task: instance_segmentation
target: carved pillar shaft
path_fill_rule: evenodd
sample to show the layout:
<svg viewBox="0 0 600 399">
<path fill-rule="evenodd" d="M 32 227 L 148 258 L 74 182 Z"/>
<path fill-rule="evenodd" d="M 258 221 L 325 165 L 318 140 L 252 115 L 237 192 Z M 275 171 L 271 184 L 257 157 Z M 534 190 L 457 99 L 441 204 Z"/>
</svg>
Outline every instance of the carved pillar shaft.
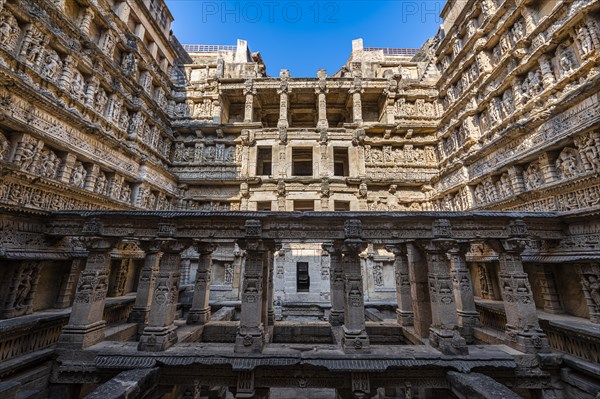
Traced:
<svg viewBox="0 0 600 399">
<path fill-rule="evenodd" d="M 273 326 L 275 321 L 274 302 L 274 284 L 273 280 L 274 268 L 274 253 L 269 251 L 268 256 L 268 286 L 267 298 L 267 326 Z"/>
<path fill-rule="evenodd" d="M 500 271 L 499 276 L 501 292 L 504 304 L 507 323 L 506 328 L 506 334 L 510 344 L 522 352 L 537 352 L 548 350 L 548 342 L 542 330 L 540 329 L 531 287 L 528 279 L 528 275 L 524 272 L 521 257 L 521 253 L 525 245 L 524 241 L 517 238 L 511 238 L 504 241 L 495 248 L 498 252 Z"/>
<path fill-rule="evenodd" d="M 252 93 L 247 93 L 246 95 L 244 113 L 244 122 L 246 123 L 250 123 L 253 121 L 254 99 L 254 94 Z"/>
<path fill-rule="evenodd" d="M 369 343 L 365 325 L 365 315 L 363 282 L 359 254 L 365 248 L 356 246 L 352 243 L 349 245 L 345 245 L 343 249 L 342 265 L 344 281 L 344 342 L 344 349 L 345 353 L 362 352 L 368 350 Z"/>
<path fill-rule="evenodd" d="M 212 253 L 215 249 L 211 244 L 200 243 L 198 246 L 199 257 L 192 305 L 187 317 L 187 324 L 204 324 L 210 320 L 211 310 L 209 303 L 212 262 Z"/>
<path fill-rule="evenodd" d="M 145 327 L 138 346 L 138 350 L 145 351 L 163 351 L 177 342 L 176 326 L 173 324 L 177 310 L 177 306 L 179 291 L 179 284 L 180 274 L 179 270 L 180 262 L 180 253 L 184 246 L 174 241 L 166 240 L 162 245 L 161 251 L 164 253 L 160 259 L 159 269 L 156 278 L 147 326 Z"/>
<path fill-rule="evenodd" d="M 457 307 L 453 290 L 452 278 L 449 272 L 449 264 L 447 250 L 454 244 L 454 240 L 443 239 L 434 239 L 426 248 L 426 253 L 429 272 L 428 276 L 431 305 L 432 323 L 430 330 L 430 343 L 441 351 L 446 354 L 468 354 L 465 340 L 457 333 L 458 320 Z"/>
<path fill-rule="evenodd" d="M 89 31 L 91 24 L 92 21 L 94 17 L 94 13 L 91 7 L 87 7 L 84 11 L 83 16 L 82 18 L 79 26 L 81 31 L 84 35 L 89 35 Z"/>
<path fill-rule="evenodd" d="M 67 90 L 70 88 L 71 82 L 73 78 L 73 74 L 76 63 L 75 59 L 71 55 L 67 55 L 64 61 L 62 71 L 58 81 L 58 85 L 60 89 Z"/>
<path fill-rule="evenodd" d="M 405 326 L 412 326 L 413 324 L 414 315 L 412 306 L 411 287 L 409 277 L 409 268 L 406 244 L 400 244 L 387 248 L 390 252 L 394 253 L 395 257 L 394 263 L 396 283 L 396 296 L 398 305 L 396 310 L 398 324 Z"/>
<path fill-rule="evenodd" d="M 129 268 L 131 259 L 121 259 L 118 265 L 113 271 L 115 274 L 114 279 L 112 279 L 113 283 L 108 293 L 108 296 L 113 297 L 121 296 L 125 294 L 124 292 Z"/>
<path fill-rule="evenodd" d="M 317 128 L 328 128 L 327 112 L 326 97 L 326 91 L 318 91 L 317 95 L 318 99 L 318 119 Z"/>
<path fill-rule="evenodd" d="M 95 344 L 104 338 L 104 330 L 106 323 L 103 319 L 104 308 L 108 286 L 108 276 L 110 268 L 111 252 L 114 242 L 98 238 L 88 240 L 88 255 L 85 268 L 80 275 L 68 324 L 63 328 L 63 332 L 59 340 L 59 346 L 77 349 L 82 349 Z"/>
<path fill-rule="evenodd" d="M 352 92 L 353 110 L 353 122 L 359 124 L 363 122 L 362 109 L 362 105 L 361 92 L 360 90 L 356 90 Z"/>
<path fill-rule="evenodd" d="M 329 253 L 330 273 L 331 308 L 329 319 L 330 324 L 333 326 L 341 326 L 344 322 L 344 280 L 342 264 L 342 255 L 339 248 L 335 248 L 333 244 L 323 244 L 323 249 Z"/>
<path fill-rule="evenodd" d="M 536 274 L 537 280 L 541 289 L 544 302 L 544 311 L 549 313 L 558 314 L 564 313 L 564 311 L 558 291 L 555 276 L 550 266 L 552 265 L 540 264 Z"/>
<path fill-rule="evenodd" d="M 287 91 L 280 91 L 280 109 L 278 127 L 285 127 L 285 128 L 289 127 L 288 114 L 289 103 L 288 100 L 289 100 Z"/>
<path fill-rule="evenodd" d="M 542 78 L 544 87 L 546 89 L 552 86 L 555 82 L 555 78 L 550 60 L 548 56 L 544 54 L 538 58 L 538 62 L 540 66 L 542 74 Z"/>
<path fill-rule="evenodd" d="M 365 353 L 369 351 L 369 340 L 366 330 L 365 322 L 364 291 L 360 259 L 359 254 L 366 249 L 367 243 L 362 240 L 362 226 L 360 220 L 346 220 L 344 227 L 345 237 L 344 244 L 342 248 L 342 264 L 344 283 L 344 324 L 343 328 L 344 334 L 342 341 L 343 350 L 347 353 Z"/>
<path fill-rule="evenodd" d="M 141 243 L 142 248 L 145 250 L 146 254 L 139 278 L 135 304 L 129 317 L 129 322 L 137 323 L 141 328 L 146 324 L 150 310 L 152 301 L 152 295 L 154 292 L 156 282 L 156 278 L 159 268 L 160 260 L 162 256 L 157 242 Z"/>
<path fill-rule="evenodd" d="M 452 278 L 458 318 L 458 325 L 462 335 L 468 343 L 473 343 L 473 328 L 479 324 L 479 316 L 475 305 L 474 296 L 470 273 L 466 263 L 465 255 L 468 249 L 468 245 L 460 245 L 450 249 L 449 254 Z"/>
<path fill-rule="evenodd" d="M 74 258 L 71 263 L 71 267 L 69 273 L 63 279 L 57 300 L 56 301 L 54 306 L 57 308 L 66 308 L 71 306 L 71 301 L 73 300 L 74 288 L 76 286 L 77 280 L 79 274 L 83 269 L 85 265 L 85 259 L 81 258 Z"/>
<path fill-rule="evenodd" d="M 246 250 L 246 261 L 244 271 L 242 286 L 242 297 L 240 318 L 240 322 L 235 345 L 235 352 L 261 352 L 264 341 L 263 310 L 262 302 L 263 294 L 263 270 L 266 259 L 266 252 L 259 241 L 250 241 L 248 242 L 240 242 L 239 245 Z"/>
<path fill-rule="evenodd" d="M 546 183 L 550 183 L 555 181 L 558 179 L 556 170 L 553 162 L 551 162 L 549 153 L 545 152 L 539 156 L 539 160 L 540 168 L 542 172 L 544 181 Z"/>
</svg>

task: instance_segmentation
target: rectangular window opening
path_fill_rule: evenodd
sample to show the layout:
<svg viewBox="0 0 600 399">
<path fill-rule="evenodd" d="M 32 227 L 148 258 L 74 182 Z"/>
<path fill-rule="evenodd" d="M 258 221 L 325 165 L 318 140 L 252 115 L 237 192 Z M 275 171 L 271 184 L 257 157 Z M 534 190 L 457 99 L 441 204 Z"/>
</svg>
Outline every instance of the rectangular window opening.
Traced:
<svg viewBox="0 0 600 399">
<path fill-rule="evenodd" d="M 334 176 L 349 176 L 349 169 L 348 148 L 334 148 Z"/>
<path fill-rule="evenodd" d="M 297 292 L 309 292 L 310 288 L 309 263 L 307 262 L 297 262 Z"/>
<path fill-rule="evenodd" d="M 257 203 L 257 211 L 271 211 L 272 209 L 271 205 L 271 201 L 260 201 L 258 202 Z"/>
<path fill-rule="evenodd" d="M 295 200 L 294 203 L 294 210 L 297 211 L 314 211 L 314 200 Z"/>
<path fill-rule="evenodd" d="M 350 211 L 350 202 L 348 201 L 334 201 L 334 211 Z"/>
<path fill-rule="evenodd" d="M 312 148 L 292 148 L 292 164 L 293 168 L 292 173 L 295 176 L 313 176 L 313 165 Z"/>
<path fill-rule="evenodd" d="M 256 175 L 270 176 L 272 173 L 272 151 L 271 147 L 258 147 L 257 154 L 257 168 Z"/>
</svg>

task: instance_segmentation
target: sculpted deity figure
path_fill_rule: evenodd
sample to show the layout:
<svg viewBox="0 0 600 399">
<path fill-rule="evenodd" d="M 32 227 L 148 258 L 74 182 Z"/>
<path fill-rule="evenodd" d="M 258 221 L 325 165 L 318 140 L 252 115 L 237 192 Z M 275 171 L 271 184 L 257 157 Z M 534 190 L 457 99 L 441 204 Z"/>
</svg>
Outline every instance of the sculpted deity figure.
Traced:
<svg viewBox="0 0 600 399">
<path fill-rule="evenodd" d="M 513 113 L 514 107 L 514 101 L 511 89 L 508 89 L 504 92 L 502 100 L 502 105 L 503 111 L 506 116 L 508 116 Z"/>
<path fill-rule="evenodd" d="M 32 25 L 30 25 L 25 35 L 21 49 L 20 55 L 24 57 L 27 62 L 32 65 L 38 65 L 40 60 L 41 54 L 46 44 L 46 39 L 45 35 Z"/>
<path fill-rule="evenodd" d="M 105 110 L 107 102 L 108 102 L 108 98 L 104 89 L 100 88 L 97 93 L 96 95 L 95 104 L 95 108 L 98 113 L 103 114 Z"/>
<path fill-rule="evenodd" d="M 494 1 L 495 0 L 481 0 L 481 5 L 483 13 L 486 17 L 493 14 L 496 10 L 496 5 Z"/>
<path fill-rule="evenodd" d="M 13 38 L 16 33 L 16 29 L 13 25 L 14 16 L 13 18 L 11 14 L 6 13 L 2 13 L 0 16 L 0 44 L 5 46 L 11 44 Z"/>
<path fill-rule="evenodd" d="M 74 186 L 79 188 L 83 187 L 87 173 L 82 163 L 81 162 L 77 162 L 73 170 L 70 181 Z"/>
<path fill-rule="evenodd" d="M 120 198 L 120 200 L 125 202 L 129 202 L 131 198 L 131 189 L 129 185 L 130 184 L 124 183 L 121 189 Z"/>
<path fill-rule="evenodd" d="M 58 78 L 58 72 L 61 66 L 61 62 L 59 57 L 57 53 L 53 51 L 48 51 L 44 58 L 44 65 L 42 73 L 47 79 L 54 80 Z"/>
<path fill-rule="evenodd" d="M 529 189 L 534 189 L 539 187 L 542 185 L 543 181 L 542 173 L 537 163 L 532 163 L 527 169 L 524 174 L 526 183 Z"/>
<path fill-rule="evenodd" d="M 18 283 L 17 290 L 14 302 L 14 308 L 20 309 L 26 305 L 26 301 L 31 291 L 32 287 L 33 268 L 29 268 L 23 272 Z"/>
<path fill-rule="evenodd" d="M 588 275 L 584 276 L 582 281 L 584 286 L 588 291 L 591 299 L 597 309 L 600 309 L 600 279 L 595 275 Z"/>
<path fill-rule="evenodd" d="M 583 57 L 587 56 L 593 49 L 593 41 L 589 30 L 586 25 L 582 23 L 578 26 L 577 26 L 575 30 L 580 52 Z"/>
<path fill-rule="evenodd" d="M 9 154 L 10 144 L 9 140 L 6 137 L 1 131 L 0 133 L 0 160 L 6 160 Z"/>
<path fill-rule="evenodd" d="M 560 173 L 563 177 L 568 178 L 575 177 L 579 172 L 577 155 L 575 150 L 571 148 L 565 148 L 560 154 L 556 162 L 556 167 Z"/>
<path fill-rule="evenodd" d="M 101 171 L 98 175 L 95 186 L 94 191 L 95 192 L 99 194 L 104 194 L 105 192 L 106 185 L 107 181 L 106 175 L 102 172 Z"/>
<path fill-rule="evenodd" d="M 567 49 L 564 49 L 564 50 L 560 52 L 559 59 L 559 63 L 561 72 L 561 76 L 569 73 L 574 69 L 574 65 L 571 52 Z"/>
<path fill-rule="evenodd" d="M 75 70 L 73 74 L 73 77 L 71 83 L 71 93 L 76 97 L 82 99 L 85 93 L 84 89 L 85 83 L 84 79 L 82 75 L 79 71 Z"/>
</svg>

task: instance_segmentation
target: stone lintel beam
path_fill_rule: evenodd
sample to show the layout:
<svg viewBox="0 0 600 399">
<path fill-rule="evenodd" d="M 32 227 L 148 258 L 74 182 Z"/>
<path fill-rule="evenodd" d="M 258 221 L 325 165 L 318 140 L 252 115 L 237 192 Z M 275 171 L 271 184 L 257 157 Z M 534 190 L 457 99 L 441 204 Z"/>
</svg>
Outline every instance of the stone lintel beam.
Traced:
<svg viewBox="0 0 600 399">
<path fill-rule="evenodd" d="M 107 382 L 101 385 L 84 398 L 87 399 L 132 399 L 145 397 L 147 393 L 155 389 L 158 383 L 159 375 L 159 368 L 153 368 L 151 369 L 135 369 L 122 372 Z"/>
<path fill-rule="evenodd" d="M 523 399 L 518 395 L 505 386 L 496 381 L 490 377 L 479 373 L 472 373 L 466 374 L 453 371 L 449 371 L 446 375 L 452 391 L 458 398 L 463 399 Z"/>
</svg>

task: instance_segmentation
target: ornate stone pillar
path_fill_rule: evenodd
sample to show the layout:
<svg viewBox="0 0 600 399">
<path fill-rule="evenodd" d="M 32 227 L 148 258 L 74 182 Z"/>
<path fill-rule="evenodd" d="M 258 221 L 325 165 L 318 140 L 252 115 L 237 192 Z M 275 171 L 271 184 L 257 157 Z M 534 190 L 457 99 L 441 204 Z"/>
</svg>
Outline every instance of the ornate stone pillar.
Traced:
<svg viewBox="0 0 600 399">
<path fill-rule="evenodd" d="M 519 195 L 525 191 L 525 187 L 522 169 L 518 166 L 514 165 L 509 167 L 508 172 L 511 183 L 511 186 L 513 190 L 514 195 Z"/>
<path fill-rule="evenodd" d="M 91 7 L 88 7 L 84 9 L 82 18 L 79 25 L 82 34 L 88 36 L 91 24 L 91 23 L 94 17 L 94 13 Z"/>
<path fill-rule="evenodd" d="M 209 302 L 212 265 L 212 253 L 216 250 L 216 246 L 209 243 L 197 242 L 197 250 L 199 254 L 198 266 L 196 276 L 192 305 L 187 317 L 187 324 L 205 324 L 210 320 L 211 314 L 211 310 Z"/>
<path fill-rule="evenodd" d="M 248 78 L 245 82 L 244 92 L 245 98 L 244 119 L 244 123 L 249 123 L 253 122 L 254 100 L 254 96 L 256 95 L 256 91 L 253 87 L 253 80 Z"/>
<path fill-rule="evenodd" d="M 323 250 L 329 254 L 330 272 L 331 310 L 330 312 L 329 321 L 332 326 L 341 326 L 344 322 L 344 279 L 342 265 L 342 255 L 340 245 L 336 245 L 332 243 L 324 243 L 322 246 Z"/>
<path fill-rule="evenodd" d="M 564 311 L 558 291 L 555 276 L 551 268 L 551 265 L 544 264 L 540 264 L 536 273 L 536 277 L 542 292 L 542 294 L 544 301 L 544 311 L 553 314 L 562 314 Z"/>
<path fill-rule="evenodd" d="M 580 268 L 581 282 L 585 298 L 587 303 L 591 323 L 600 324 L 600 265 L 588 264 L 586 265 L 581 265 Z"/>
<path fill-rule="evenodd" d="M 0 287 L 2 294 L 7 293 L 0 296 L 4 300 L 0 305 L 0 318 L 11 318 L 25 315 L 33 313 L 33 299 L 35 295 L 42 267 L 43 267 L 43 261 L 21 261 L 17 266 L 13 267 L 11 272 L 7 274 L 7 278 Z"/>
<path fill-rule="evenodd" d="M 449 264 L 447 252 L 456 242 L 449 238 L 451 234 L 435 234 L 436 226 L 443 225 L 450 228 L 448 220 L 436 220 L 434 224 L 434 236 L 438 236 L 425 246 L 429 274 L 428 274 L 431 305 L 432 324 L 430 328 L 430 342 L 432 346 L 438 348 L 442 353 L 463 355 L 468 354 L 468 350 L 465 339 L 458 333 L 458 321 L 457 308 L 453 292 L 452 279 L 449 273 Z"/>
<path fill-rule="evenodd" d="M 273 280 L 274 276 L 274 257 L 276 253 L 278 253 L 281 248 L 281 243 L 273 246 L 268 254 L 268 260 L 267 264 L 268 274 L 268 289 L 266 297 L 267 299 L 267 326 L 273 326 L 275 321 L 274 300 L 274 284 Z"/>
<path fill-rule="evenodd" d="M 347 353 L 364 353 L 369 352 L 369 340 L 366 331 L 365 321 L 364 292 L 360 260 L 359 254 L 366 249 L 367 243 L 362 240 L 362 228 L 360 220 L 347 220 L 345 223 L 345 239 L 342 248 L 342 265 L 345 289 L 344 304 L 344 324 L 343 328 L 344 334 L 342 341 L 343 350 Z"/>
<path fill-rule="evenodd" d="M 352 96 L 353 119 L 353 123 L 361 125 L 363 123 L 362 108 L 362 103 L 361 94 L 365 91 L 362 87 L 362 81 L 360 76 L 356 76 L 352 85 L 349 92 Z"/>
<path fill-rule="evenodd" d="M 284 69 L 280 73 L 280 89 L 277 91 L 280 96 L 280 112 L 278 124 L 279 134 L 279 140 L 281 144 L 287 144 L 287 130 L 289 127 L 288 113 L 289 107 L 289 92 L 291 91 L 289 87 L 289 78 L 290 76 L 289 71 Z"/>
<path fill-rule="evenodd" d="M 409 270 L 407 252 L 407 247 L 405 243 L 402 243 L 394 245 L 386 246 L 387 250 L 395 255 L 394 265 L 396 282 L 396 296 L 398 305 L 396 311 L 398 324 L 405 326 L 412 326 L 414 315 L 412 306 L 411 287 L 409 277 Z"/>
<path fill-rule="evenodd" d="M 62 309 L 70 306 L 73 299 L 73 289 L 77 281 L 78 276 L 85 266 L 85 258 L 74 258 L 71 263 L 71 267 L 68 274 L 63 277 L 59 294 L 54 306 L 56 308 Z"/>
<path fill-rule="evenodd" d="M 143 328 L 147 322 L 149 313 L 151 308 L 152 298 L 155 287 L 157 274 L 159 270 L 160 260 L 162 256 L 161 247 L 162 241 L 157 240 L 143 241 L 139 243 L 140 248 L 145 252 L 145 256 L 144 263 L 140 272 L 135 304 L 130 314 L 128 322 L 138 323 L 140 333 L 143 332 Z"/>
<path fill-rule="evenodd" d="M 550 154 L 547 152 L 543 152 L 545 153 L 540 154 L 538 158 L 539 160 L 540 168 L 542 172 L 545 184 L 557 181 L 558 179 L 557 173 L 554 165 L 554 161 L 550 158 Z"/>
<path fill-rule="evenodd" d="M 109 285 L 109 291 L 107 296 L 112 297 L 116 297 L 124 295 L 124 292 L 126 284 L 127 276 L 129 269 L 131 260 L 127 258 L 128 259 L 120 259 L 118 262 L 118 266 L 114 268 L 110 271 L 115 274 L 112 279 L 112 285 Z"/>
<path fill-rule="evenodd" d="M 470 273 L 466 263 L 465 255 L 470 248 L 470 244 L 466 243 L 460 243 L 451 247 L 448 252 L 450 260 L 451 274 L 452 278 L 458 318 L 458 324 L 461 334 L 465 339 L 467 343 L 473 343 L 473 328 L 479 324 L 479 315 L 475 306 L 474 296 Z"/>
<path fill-rule="evenodd" d="M 72 171 L 76 161 L 76 156 L 71 153 L 66 153 L 63 158 L 61 167 L 60 167 L 57 178 L 60 181 L 67 184 L 70 182 Z"/>
<path fill-rule="evenodd" d="M 534 300 L 527 274 L 523 270 L 521 254 L 526 244 L 527 228 L 523 220 L 514 220 L 508 227 L 508 239 L 496 241 L 490 241 L 490 245 L 498 254 L 500 269 L 499 275 L 501 293 L 503 299 L 507 323 L 506 328 L 506 335 L 511 346 L 523 352 L 531 353 L 548 351 L 548 342 L 545 335 L 539 326 Z"/>
<path fill-rule="evenodd" d="M 245 225 L 246 227 L 245 239 L 239 241 L 238 245 L 246 251 L 246 259 L 241 294 L 242 298 L 240 320 L 235 346 L 235 352 L 242 353 L 258 353 L 262 352 L 264 341 L 263 308 L 262 304 L 263 292 L 263 271 L 266 260 L 267 251 L 261 238 L 262 232 L 261 222 L 258 220 L 247 220 Z"/>
<path fill-rule="evenodd" d="M 549 88 L 555 84 L 555 78 L 550 59 L 549 55 L 543 54 L 537 59 L 541 69 L 543 84 L 545 89 Z"/>
<path fill-rule="evenodd" d="M 108 286 L 108 280 L 110 268 L 111 252 L 118 239 L 95 237 L 86 237 L 81 239 L 86 245 L 88 252 L 85 268 L 80 275 L 68 324 L 64 328 L 59 340 L 59 346 L 64 348 L 81 349 L 94 345 L 104 339 L 104 331 L 106 323 L 103 319 L 104 308 Z M 87 229 L 91 230 L 97 227 L 95 221 L 90 221 L 84 227 L 84 231 Z"/>
<path fill-rule="evenodd" d="M 157 274 L 150 311 L 148 318 L 148 323 L 143 332 L 138 345 L 138 350 L 143 351 L 164 351 L 177 342 L 176 328 L 174 324 L 179 292 L 179 284 L 180 274 L 179 270 L 180 262 L 180 254 L 185 247 L 183 243 L 173 239 L 166 239 L 161 242 L 161 248 L 162 256 L 160 259 L 159 270 Z"/>
<path fill-rule="evenodd" d="M 254 399 L 256 393 L 254 383 L 254 371 L 252 370 L 250 371 L 240 371 L 238 375 L 235 399 Z"/>
<path fill-rule="evenodd" d="M 71 55 L 67 55 L 64 60 L 63 65 L 62 71 L 59 78 L 58 83 L 59 88 L 63 90 L 69 90 L 71 86 L 71 81 L 72 83 L 74 69 L 76 66 L 77 62 Z"/>
<path fill-rule="evenodd" d="M 326 95 L 328 92 L 326 79 L 327 75 L 326 70 L 320 69 L 318 72 L 318 85 L 314 92 L 318 95 L 317 96 L 318 120 L 317 125 L 317 129 L 328 129 L 329 127 L 327 117 Z"/>
</svg>

